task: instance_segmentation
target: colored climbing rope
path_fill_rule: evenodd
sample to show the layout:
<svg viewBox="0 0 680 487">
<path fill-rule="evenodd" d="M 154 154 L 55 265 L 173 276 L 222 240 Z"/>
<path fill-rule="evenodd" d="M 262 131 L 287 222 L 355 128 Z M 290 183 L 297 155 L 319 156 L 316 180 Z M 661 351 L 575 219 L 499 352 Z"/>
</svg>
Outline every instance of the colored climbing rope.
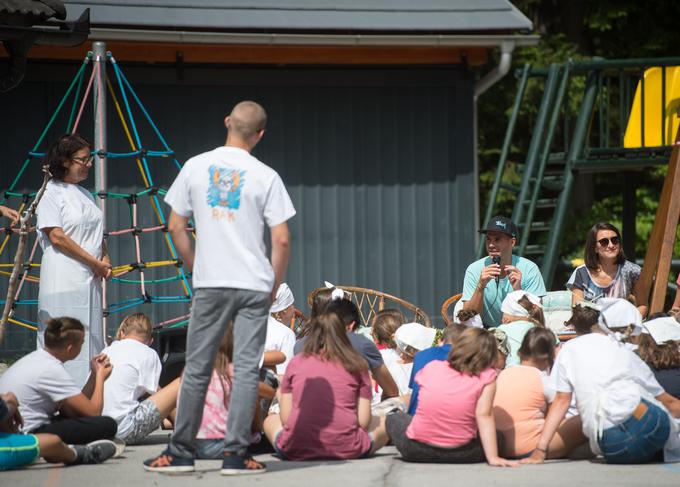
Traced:
<svg viewBox="0 0 680 487">
<path fill-rule="evenodd" d="M 129 226 L 106 231 L 104 235 L 110 248 L 113 241 L 131 248 L 134 261 L 118 265 L 112 269 L 113 276 L 107 286 L 121 286 L 118 295 L 125 297 L 115 302 L 107 303 L 108 288 L 105 283 L 103 301 L 104 318 L 145 304 L 156 305 L 191 302 L 192 292 L 189 282 L 190 275 L 185 272 L 167 228 L 167 223 L 159 199 L 167 193 L 166 189 L 156 185 L 149 166 L 154 162 L 171 159 L 175 168 L 180 170 L 182 166 L 113 56 L 107 53 L 113 72 L 111 79 L 104 73 L 109 94 L 129 146 L 128 150 L 116 151 L 96 149 L 92 152 L 102 158 L 113 160 L 132 159 L 136 162 L 144 189 L 128 193 L 105 191 L 91 193 L 96 198 L 109 199 L 128 203 Z M 41 163 L 46 154 L 40 149 L 62 110 L 71 98 L 66 132 L 76 132 L 88 102 L 93 96 L 92 84 L 102 68 L 102 63 L 92 63 L 92 53 L 88 53 L 35 144 L 27 153 L 17 175 L 2 195 L 0 204 L 11 204 L 14 199 L 21 213 L 36 197 L 36 191 L 24 192 L 17 191 L 18 184 L 34 161 Z M 21 294 L 28 285 L 39 284 L 39 240 L 35 225 L 23 230 L 33 239 L 28 242 L 26 259 L 21 266 L 13 297 L 12 312 L 7 323 L 37 331 L 38 323 L 16 315 L 17 310 L 37 307 L 38 299 L 21 299 Z M 145 248 L 141 240 L 142 235 L 161 233 L 170 256 L 166 260 L 151 259 L 145 260 Z M 161 150 L 153 150 L 143 144 L 133 112 L 133 106 L 140 111 L 160 143 Z M 19 227 L 1 227 L 0 256 L 10 252 L 10 243 L 19 237 Z M 142 227 L 139 205 L 142 198 L 148 199 L 157 223 Z M 154 324 L 155 328 L 176 328 L 187 324 L 190 315 L 186 314 Z M 156 285 L 179 283 L 181 292 L 175 295 L 160 295 L 153 292 Z M 1 263 L 0 278 L 9 277 L 15 265 Z M 86 78 L 86 68 L 91 65 L 93 71 Z M 0 300 L 0 305 L 4 307 L 6 300 Z"/>
</svg>

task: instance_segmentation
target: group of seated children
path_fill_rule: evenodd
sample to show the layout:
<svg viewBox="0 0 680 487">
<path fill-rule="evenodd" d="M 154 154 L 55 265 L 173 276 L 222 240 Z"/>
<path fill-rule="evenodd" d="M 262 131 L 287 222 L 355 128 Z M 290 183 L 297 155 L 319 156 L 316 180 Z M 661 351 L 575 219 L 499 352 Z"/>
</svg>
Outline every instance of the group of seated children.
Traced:
<svg viewBox="0 0 680 487">
<path fill-rule="evenodd" d="M 259 442 L 262 431 L 281 459 L 295 460 L 364 458 L 391 442 L 405 461 L 449 463 L 485 462 L 495 466 L 512 466 L 581 454 L 600 454 L 609 463 L 640 463 L 653 460 L 680 461 L 680 374 L 679 323 L 672 317 L 656 316 L 644 323 L 636 307 L 624 300 L 611 298 L 597 304 L 577 303 L 568 322 L 577 336 L 561 346 L 553 333 L 546 328 L 540 299 L 523 290 L 510 293 L 502 303 L 502 325 L 490 330 L 479 327 L 474 311 L 462 310 L 457 321 L 440 332 L 417 323 L 408 323 L 400 311 L 383 309 L 372 318 L 371 339 L 356 330 L 362 321 L 357 306 L 338 289 L 323 289 L 314 295 L 312 315 L 302 338 L 295 343 L 289 326 L 295 302 L 288 286 L 281 286 L 271 310 L 255 417 L 252 423 L 253 443 Z M 159 389 L 161 362 L 151 345 L 152 325 L 144 314 L 133 314 L 122 320 L 115 341 L 92 361 L 90 379 L 80 391 L 62 365 L 77 356 L 85 336 L 82 324 L 71 318 L 51 319 L 45 332 L 45 347 L 19 360 L 0 377 L 0 468 L 7 469 L 31 463 L 39 456 L 52 463 L 99 463 L 121 452 L 118 443 L 136 444 L 167 421 L 171 424 L 181 387 L 181 376 Z M 197 438 L 197 458 L 222 458 L 233 375 L 232 359 L 233 331 L 228 328 L 214 363 Z"/>
</svg>

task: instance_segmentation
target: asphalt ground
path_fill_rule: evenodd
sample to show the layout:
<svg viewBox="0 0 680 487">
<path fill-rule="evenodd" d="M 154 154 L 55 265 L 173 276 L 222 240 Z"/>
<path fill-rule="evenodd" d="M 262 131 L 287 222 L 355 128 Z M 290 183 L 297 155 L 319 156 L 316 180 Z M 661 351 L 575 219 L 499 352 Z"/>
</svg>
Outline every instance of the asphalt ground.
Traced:
<svg viewBox="0 0 680 487">
<path fill-rule="evenodd" d="M 680 486 L 680 464 L 608 465 L 596 460 L 552 461 L 543 465 L 512 468 L 489 467 L 485 464 L 446 465 L 436 464 L 418 464 L 403 462 L 394 447 L 386 447 L 373 458 L 348 461 L 289 462 L 280 460 L 269 454 L 256 455 L 257 459 L 267 464 L 268 472 L 264 474 L 238 477 L 224 477 L 220 475 L 221 461 L 197 461 L 195 473 L 172 475 L 147 472 L 142 467 L 143 460 L 155 456 L 164 448 L 169 436 L 167 431 L 158 431 L 145 440 L 144 445 L 128 446 L 123 456 L 98 465 L 87 465 L 64 468 L 41 462 L 22 470 L 0 472 L 0 487 L 101 487 L 160 486 L 167 487 L 188 485 L 201 487 L 255 485 L 259 486 L 298 487 L 304 486 L 353 487 L 403 486 L 408 487 L 487 485 L 552 487 L 565 486 Z"/>
</svg>

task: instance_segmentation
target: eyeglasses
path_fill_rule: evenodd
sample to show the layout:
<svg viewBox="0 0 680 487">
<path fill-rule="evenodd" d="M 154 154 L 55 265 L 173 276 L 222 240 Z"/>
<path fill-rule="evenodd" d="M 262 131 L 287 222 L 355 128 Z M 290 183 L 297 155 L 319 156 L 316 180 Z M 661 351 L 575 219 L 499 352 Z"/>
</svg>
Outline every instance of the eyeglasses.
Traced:
<svg viewBox="0 0 680 487">
<path fill-rule="evenodd" d="M 71 157 L 71 160 L 78 163 L 82 165 L 88 165 L 92 163 L 93 161 L 94 156 L 90 154 L 89 156 L 85 157 Z"/>
<path fill-rule="evenodd" d="M 620 238 L 616 236 L 609 238 L 603 238 L 598 240 L 599 245 L 603 247 L 605 247 L 609 246 L 610 242 L 614 246 L 618 246 L 620 242 Z"/>
</svg>

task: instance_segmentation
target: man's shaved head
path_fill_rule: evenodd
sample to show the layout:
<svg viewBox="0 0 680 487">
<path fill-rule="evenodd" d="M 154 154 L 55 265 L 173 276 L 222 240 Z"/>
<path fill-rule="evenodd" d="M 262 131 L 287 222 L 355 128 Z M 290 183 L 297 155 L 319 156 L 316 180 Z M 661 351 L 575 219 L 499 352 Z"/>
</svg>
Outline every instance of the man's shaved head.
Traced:
<svg viewBox="0 0 680 487">
<path fill-rule="evenodd" d="M 227 120 L 227 128 L 230 133 L 245 140 L 250 140 L 259 132 L 265 128 L 267 120 L 267 116 L 263 107 L 254 101 L 242 101 L 235 105 L 230 114 Z"/>
</svg>

